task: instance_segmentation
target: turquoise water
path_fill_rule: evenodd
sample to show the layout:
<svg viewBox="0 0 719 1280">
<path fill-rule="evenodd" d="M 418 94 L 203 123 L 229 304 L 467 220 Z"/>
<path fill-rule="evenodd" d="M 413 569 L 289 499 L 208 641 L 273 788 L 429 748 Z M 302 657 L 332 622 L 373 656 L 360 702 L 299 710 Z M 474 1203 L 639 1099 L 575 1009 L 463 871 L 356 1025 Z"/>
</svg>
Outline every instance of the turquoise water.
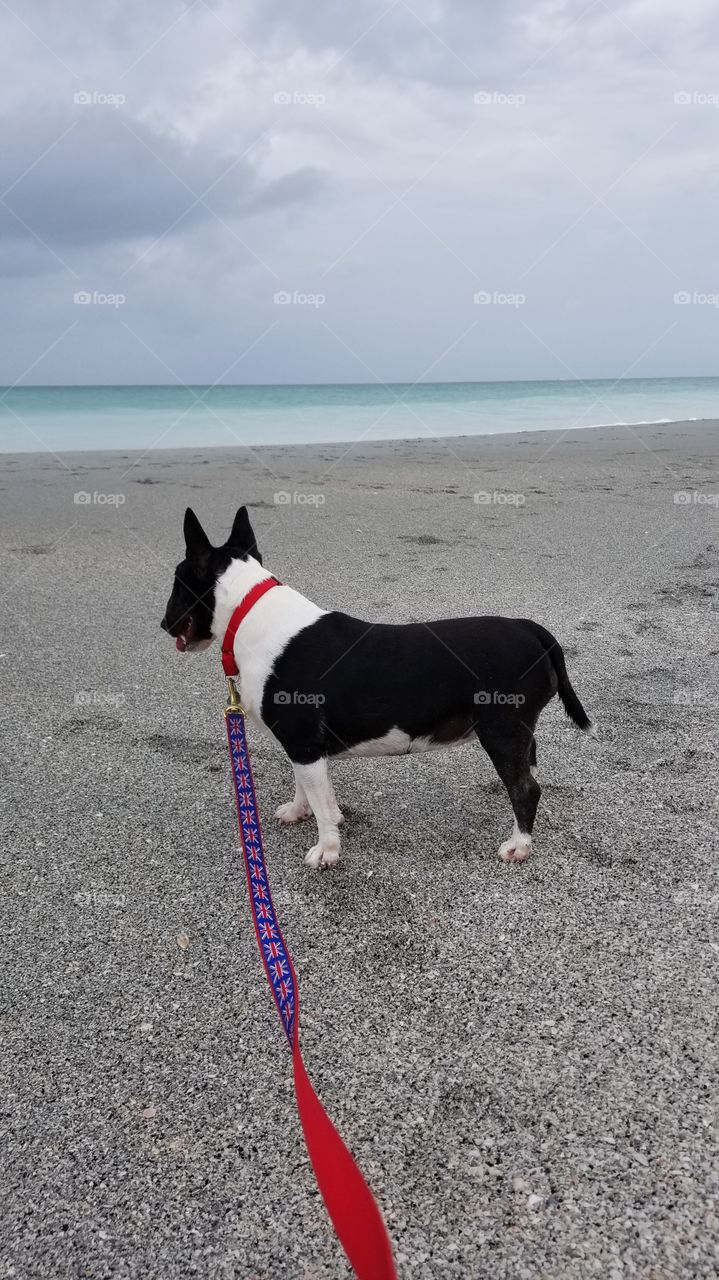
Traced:
<svg viewBox="0 0 719 1280">
<path fill-rule="evenodd" d="M 719 417 L 719 378 L 689 378 L 564 381 L 280 386 L 17 387 L 0 393 L 0 450 L 7 452 L 44 450 L 137 449 L 302 443 L 486 434 L 529 430 Z"/>
</svg>

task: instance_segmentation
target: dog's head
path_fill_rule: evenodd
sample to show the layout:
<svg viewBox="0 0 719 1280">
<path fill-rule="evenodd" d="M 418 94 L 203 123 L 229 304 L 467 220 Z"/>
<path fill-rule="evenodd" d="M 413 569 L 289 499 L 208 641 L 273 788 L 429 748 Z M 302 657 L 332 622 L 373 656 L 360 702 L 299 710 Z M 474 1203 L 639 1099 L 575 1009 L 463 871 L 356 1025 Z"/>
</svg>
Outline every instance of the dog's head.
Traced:
<svg viewBox="0 0 719 1280">
<path fill-rule="evenodd" d="M 218 548 L 213 547 L 193 511 L 188 507 L 184 518 L 185 558 L 176 568 L 173 588 L 160 626 L 176 640 L 176 647 L 180 652 L 205 650 L 212 641 L 212 624 L 215 611 L 215 589 L 217 581 L 233 560 L 254 557 L 261 565 L 262 561 L 246 509 L 244 505 L 237 511 L 227 543 Z"/>
</svg>

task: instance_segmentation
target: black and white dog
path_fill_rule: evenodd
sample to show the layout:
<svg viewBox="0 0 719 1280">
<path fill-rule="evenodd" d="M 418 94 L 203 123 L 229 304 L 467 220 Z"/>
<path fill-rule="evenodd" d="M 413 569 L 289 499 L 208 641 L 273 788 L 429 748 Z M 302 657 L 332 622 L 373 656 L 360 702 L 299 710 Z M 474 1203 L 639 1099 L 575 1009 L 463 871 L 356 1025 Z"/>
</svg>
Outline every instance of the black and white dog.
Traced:
<svg viewBox="0 0 719 1280">
<path fill-rule="evenodd" d="M 530 855 L 532 830 L 541 790 L 532 773 L 536 762 L 535 726 L 543 708 L 557 692 L 568 714 L 579 728 L 590 733 L 592 726 L 568 678 L 562 648 L 549 632 L 531 620 L 484 616 L 403 625 L 371 624 L 340 612 L 324 610 L 288 586 L 279 584 L 259 596 L 258 584 L 273 577 L 263 566 L 245 506 L 238 510 L 229 539 L 219 549 L 212 546 L 192 510 L 185 512 L 186 557 L 176 568 L 174 586 L 161 624 L 182 652 L 204 650 L 214 638 L 222 642 L 233 614 L 242 601 L 256 599 L 238 627 L 233 646 L 242 704 L 254 721 L 268 728 L 288 753 L 295 775 L 295 797 L 277 810 L 276 818 L 288 825 L 315 814 L 319 837 L 305 859 L 314 868 L 336 865 L 340 854 L 339 825 L 342 819 L 328 771 L 330 758 L 405 754 L 445 748 L 478 738 L 507 789 L 515 815 L 514 832 L 498 849 L 501 860 L 520 863 Z"/>
</svg>

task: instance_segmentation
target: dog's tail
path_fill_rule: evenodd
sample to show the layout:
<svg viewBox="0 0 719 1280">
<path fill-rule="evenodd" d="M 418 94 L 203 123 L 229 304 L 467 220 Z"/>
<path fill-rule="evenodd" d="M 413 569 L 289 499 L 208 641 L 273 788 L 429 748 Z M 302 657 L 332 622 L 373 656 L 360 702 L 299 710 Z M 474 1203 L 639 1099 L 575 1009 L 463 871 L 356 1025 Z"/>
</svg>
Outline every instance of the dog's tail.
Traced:
<svg viewBox="0 0 719 1280">
<path fill-rule="evenodd" d="M 586 712 L 571 683 L 567 672 L 564 653 L 560 644 L 549 631 L 535 623 L 535 630 L 545 650 L 555 672 L 558 683 L 557 693 L 570 719 L 584 732 L 592 736 L 596 736 L 596 729 Z"/>
</svg>

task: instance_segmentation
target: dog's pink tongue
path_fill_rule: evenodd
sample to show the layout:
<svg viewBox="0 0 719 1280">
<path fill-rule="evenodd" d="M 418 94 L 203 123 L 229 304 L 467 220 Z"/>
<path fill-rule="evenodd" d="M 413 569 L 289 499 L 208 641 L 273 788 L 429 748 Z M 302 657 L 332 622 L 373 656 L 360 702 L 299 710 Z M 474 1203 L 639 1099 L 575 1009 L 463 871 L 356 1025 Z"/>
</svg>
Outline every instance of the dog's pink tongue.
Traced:
<svg viewBox="0 0 719 1280">
<path fill-rule="evenodd" d="M 176 649 L 181 652 L 185 652 L 187 648 L 187 641 L 184 635 L 179 635 L 176 639 Z"/>
</svg>

